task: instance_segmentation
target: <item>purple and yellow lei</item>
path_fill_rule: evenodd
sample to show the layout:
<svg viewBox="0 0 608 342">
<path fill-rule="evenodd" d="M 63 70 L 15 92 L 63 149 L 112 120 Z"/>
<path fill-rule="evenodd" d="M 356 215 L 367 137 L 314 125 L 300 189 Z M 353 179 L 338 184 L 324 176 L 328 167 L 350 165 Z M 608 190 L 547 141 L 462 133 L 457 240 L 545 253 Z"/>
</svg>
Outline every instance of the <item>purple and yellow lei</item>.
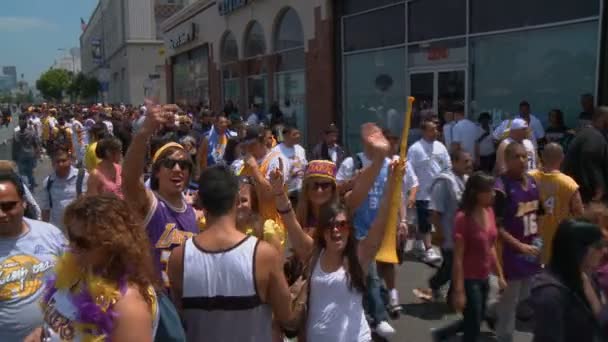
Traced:
<svg viewBox="0 0 608 342">
<path fill-rule="evenodd" d="M 78 312 L 77 321 L 72 322 L 75 328 L 82 336 L 82 342 L 96 342 L 109 340 L 113 330 L 113 324 L 118 314 L 114 311 L 114 306 L 126 291 L 127 287 L 126 281 L 110 282 L 100 277 L 90 273 L 83 273 L 73 254 L 68 252 L 59 259 L 55 267 L 54 277 L 48 279 L 46 283 L 46 291 L 42 302 L 43 310 L 45 310 L 54 294 L 59 290 L 69 291 L 72 295 L 71 300 Z"/>
</svg>

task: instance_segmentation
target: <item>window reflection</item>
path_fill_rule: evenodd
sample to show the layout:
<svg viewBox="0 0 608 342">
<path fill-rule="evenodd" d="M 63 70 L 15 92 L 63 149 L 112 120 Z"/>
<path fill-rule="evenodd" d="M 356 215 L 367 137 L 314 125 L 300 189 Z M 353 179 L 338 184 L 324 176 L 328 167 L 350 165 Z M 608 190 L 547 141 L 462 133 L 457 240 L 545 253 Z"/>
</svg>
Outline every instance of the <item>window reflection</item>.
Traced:
<svg viewBox="0 0 608 342">
<path fill-rule="evenodd" d="M 245 39 L 245 46 L 244 53 L 245 57 L 253 57 L 266 54 L 266 45 L 263 30 L 260 24 L 255 20 L 250 26 L 246 34 Z"/>
<path fill-rule="evenodd" d="M 569 20 L 580 18 L 595 16 L 599 14 L 599 0 L 563 0 L 541 1 L 517 0 L 496 0 L 492 1 L 484 0 L 470 0 L 471 12 L 471 30 L 473 33 L 536 25 Z"/>
<path fill-rule="evenodd" d="M 294 9 L 288 8 L 283 14 L 280 20 L 275 34 L 274 41 L 275 51 L 279 51 L 292 48 L 300 47 L 304 47 L 304 42 L 302 28 L 299 17 Z"/>
<path fill-rule="evenodd" d="M 402 44 L 405 42 L 405 9 L 404 5 L 399 5 L 363 14 L 350 17 L 344 19 L 344 51 L 350 51 Z"/>
<path fill-rule="evenodd" d="M 462 35 L 466 33 L 466 0 L 419 0 L 410 2 L 409 6 L 408 21 L 408 42 L 422 41 L 437 38 Z"/>
</svg>

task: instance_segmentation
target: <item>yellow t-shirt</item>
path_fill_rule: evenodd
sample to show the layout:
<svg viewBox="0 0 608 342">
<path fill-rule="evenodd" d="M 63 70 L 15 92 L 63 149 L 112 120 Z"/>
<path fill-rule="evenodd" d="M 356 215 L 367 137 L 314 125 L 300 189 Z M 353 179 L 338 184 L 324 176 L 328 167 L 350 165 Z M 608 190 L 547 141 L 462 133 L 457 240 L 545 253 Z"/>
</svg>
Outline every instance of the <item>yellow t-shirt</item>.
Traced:
<svg viewBox="0 0 608 342">
<path fill-rule="evenodd" d="M 269 219 L 264 222 L 263 229 L 263 241 L 267 241 L 274 236 L 277 236 L 283 247 L 285 243 L 285 237 L 284 230 L 273 220 Z M 246 234 L 253 236 L 254 234 L 253 229 L 249 228 L 246 230 Z"/>
<path fill-rule="evenodd" d="M 551 247 L 553 237 L 560 222 L 567 218 L 571 217 L 570 203 L 573 196 L 579 189 L 578 184 L 570 177 L 560 172 L 553 172 L 547 173 L 537 169 L 528 173 L 534 178 L 537 183 L 540 193 L 541 202 L 545 213 L 540 220 L 540 233 L 543 239 L 542 262 L 546 264 L 549 260 L 551 255 Z"/>
<path fill-rule="evenodd" d="M 94 142 L 88 145 L 87 145 L 84 158 L 84 165 L 88 172 L 91 172 L 101 161 L 96 155 L 95 150 L 96 152 L 97 142 Z"/>
</svg>

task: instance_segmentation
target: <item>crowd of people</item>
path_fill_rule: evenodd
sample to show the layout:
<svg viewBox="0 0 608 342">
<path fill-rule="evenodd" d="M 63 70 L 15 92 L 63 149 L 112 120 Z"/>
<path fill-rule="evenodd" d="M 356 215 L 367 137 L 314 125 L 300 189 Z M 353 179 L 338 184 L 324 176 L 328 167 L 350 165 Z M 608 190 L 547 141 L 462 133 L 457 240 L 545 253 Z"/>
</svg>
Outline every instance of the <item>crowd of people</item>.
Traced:
<svg viewBox="0 0 608 342">
<path fill-rule="evenodd" d="M 446 341 L 461 333 L 464 341 L 478 341 L 483 321 L 495 331 L 498 342 L 512 342 L 517 320 L 533 321 L 534 342 L 603 341 L 608 337 L 608 206 L 608 107 L 596 107 L 588 94 L 581 97 L 583 109 L 576 129 L 566 128 L 561 110 L 550 111 L 550 126 L 545 129 L 525 101 L 520 102 L 519 115 L 492 126 L 490 113 L 481 113 L 477 124 L 468 119 L 463 105 L 457 103 L 439 117 L 432 115 L 420 119 L 420 137 L 409 143 L 406 160 L 400 157 L 400 135 L 369 122 L 361 126 L 361 152 L 351 154 L 339 144 L 339 128 L 332 123 L 322 133 L 321 141 L 309 149 L 301 145 L 301 130 L 277 111 L 265 117 L 256 106 L 243 118 L 229 104 L 222 112 L 174 106 L 39 105 L 22 109 L 12 143 L 12 161 L 0 161 L 0 341 L 277 341 L 297 337 L 298 341 L 371 341 L 374 337 L 390 340 L 396 332 L 390 321 L 404 314 L 397 283 L 398 264 L 375 260 L 386 234 L 396 234 L 396 253 L 402 262 L 407 239 L 413 239 L 412 255 L 437 269 L 426 287 L 413 290 L 423 302 L 446 301 L 462 319 L 431 330 L 433 341 Z M 33 171 L 43 156 L 49 155 L 53 169 L 38 186 Z M 397 210 L 396 227 L 388 227 L 391 208 Z"/>
</svg>

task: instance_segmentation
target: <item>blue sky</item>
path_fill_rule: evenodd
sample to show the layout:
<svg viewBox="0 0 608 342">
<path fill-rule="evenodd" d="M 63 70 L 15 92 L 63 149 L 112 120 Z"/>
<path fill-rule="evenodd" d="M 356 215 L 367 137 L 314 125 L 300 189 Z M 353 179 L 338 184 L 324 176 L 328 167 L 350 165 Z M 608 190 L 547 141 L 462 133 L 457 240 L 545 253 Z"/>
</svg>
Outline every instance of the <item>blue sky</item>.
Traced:
<svg viewBox="0 0 608 342">
<path fill-rule="evenodd" d="M 16 65 L 19 80 L 20 74 L 24 73 L 25 79 L 32 85 L 42 72 L 46 70 L 53 64 L 54 60 L 66 53 L 57 49 L 62 48 L 79 47 L 80 25 L 80 17 L 84 18 L 87 22 L 99 0 L 0 0 L 0 65 Z"/>
</svg>

